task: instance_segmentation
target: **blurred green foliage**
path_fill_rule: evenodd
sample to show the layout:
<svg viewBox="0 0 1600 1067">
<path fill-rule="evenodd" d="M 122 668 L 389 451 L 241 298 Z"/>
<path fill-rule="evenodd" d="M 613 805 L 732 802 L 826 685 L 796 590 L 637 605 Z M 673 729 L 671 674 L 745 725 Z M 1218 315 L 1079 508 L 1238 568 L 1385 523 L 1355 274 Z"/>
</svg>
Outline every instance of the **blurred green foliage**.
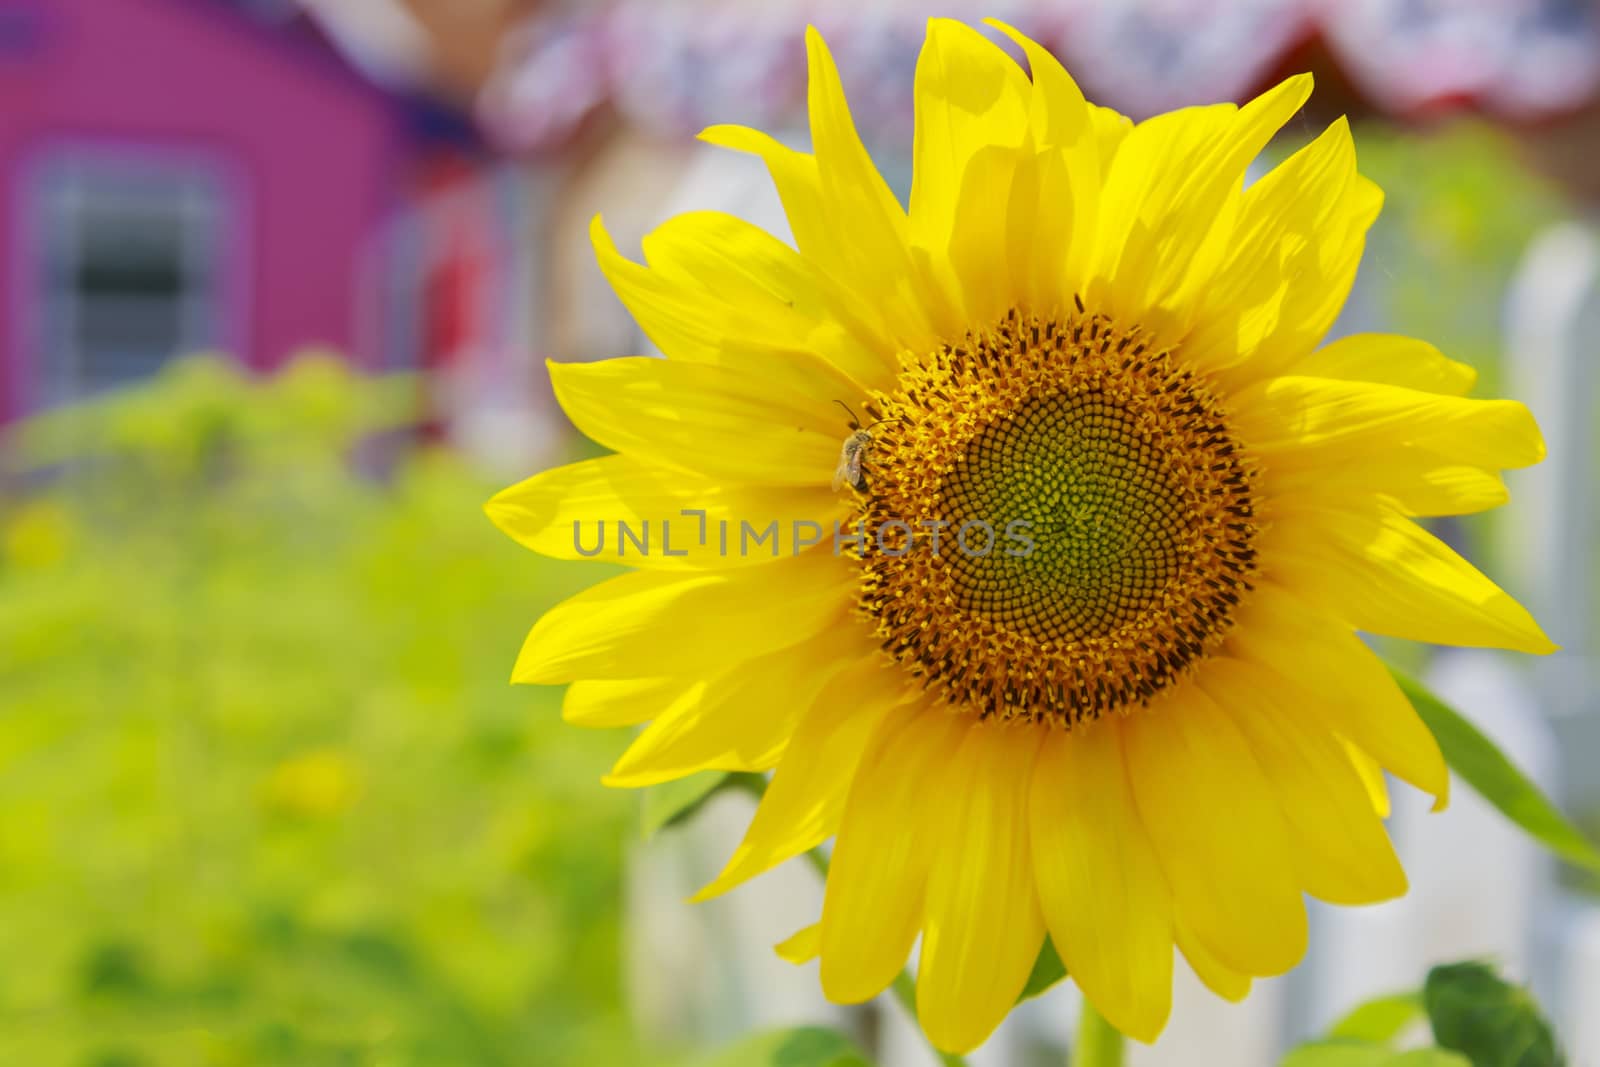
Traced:
<svg viewBox="0 0 1600 1067">
<path fill-rule="evenodd" d="M 1492 965 L 1477 960 L 1434 967 L 1426 978 L 1424 998 L 1435 1039 L 1440 1047 L 1460 1052 L 1469 1058 L 1473 1067 L 1562 1067 L 1567 1062 L 1548 1021 L 1528 991 L 1501 978 Z"/>
<path fill-rule="evenodd" d="M 1538 177 L 1521 161 L 1509 136 L 1481 123 L 1462 121 L 1431 131 L 1365 127 L 1356 133 L 1361 170 L 1385 190 L 1385 208 L 1372 234 L 1362 269 L 1379 305 L 1374 309 L 1393 331 L 1428 339 L 1452 358 L 1474 365 L 1481 373 L 1475 396 L 1503 394 L 1504 318 L 1510 282 L 1531 239 L 1572 211 L 1557 189 Z"/>
<path fill-rule="evenodd" d="M 1436 966 L 1429 971 L 1421 990 L 1378 997 L 1355 1008 L 1323 1036 L 1295 1047 L 1281 1062 L 1280 1067 L 1565 1067 L 1565 1057 L 1541 1008 L 1526 990 L 1501 978 L 1492 965 L 1477 960 Z M 1416 1047 L 1412 1038 L 1424 1018 L 1431 1029 L 1435 1047 Z"/>
<path fill-rule="evenodd" d="M 183 361 L 147 388 L 26 424 L 6 445 L 7 489 L 0 497 L 0 961 L 0 1064 L 84 1067 L 159 1065 L 630 1065 L 649 1062 L 632 1040 L 619 994 L 619 866 L 635 803 L 596 783 L 622 739 L 563 726 L 555 692 L 507 685 L 519 638 L 549 603 L 593 579 L 523 552 L 484 520 L 480 504 L 495 489 L 443 452 L 389 447 L 400 459 L 381 477 L 352 474 L 387 466 L 371 435 L 415 407 L 411 384 L 359 382 L 330 359 L 309 359 L 268 382 L 250 382 L 221 361 Z"/>
</svg>

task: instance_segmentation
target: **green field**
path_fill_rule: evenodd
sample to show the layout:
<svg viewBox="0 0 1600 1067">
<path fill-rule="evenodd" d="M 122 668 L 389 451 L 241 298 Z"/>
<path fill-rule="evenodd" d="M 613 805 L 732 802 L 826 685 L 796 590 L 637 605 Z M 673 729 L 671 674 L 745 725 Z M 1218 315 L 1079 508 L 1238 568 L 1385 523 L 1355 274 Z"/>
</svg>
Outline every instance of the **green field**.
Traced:
<svg viewBox="0 0 1600 1067">
<path fill-rule="evenodd" d="M 556 693 L 506 684 L 520 638 L 545 606 L 592 577 L 535 558 L 490 527 L 480 504 L 497 487 L 442 453 L 387 447 L 369 431 L 409 405 L 405 384 L 360 385 L 328 362 L 307 362 L 266 385 L 247 385 L 218 363 L 182 363 L 150 389 L 29 426 L 9 448 L 9 490 L 0 501 L 0 1064 L 30 1065 L 599 1065 L 640 1063 L 618 990 L 619 870 L 634 801 L 596 782 L 624 739 L 563 726 Z"/>
</svg>

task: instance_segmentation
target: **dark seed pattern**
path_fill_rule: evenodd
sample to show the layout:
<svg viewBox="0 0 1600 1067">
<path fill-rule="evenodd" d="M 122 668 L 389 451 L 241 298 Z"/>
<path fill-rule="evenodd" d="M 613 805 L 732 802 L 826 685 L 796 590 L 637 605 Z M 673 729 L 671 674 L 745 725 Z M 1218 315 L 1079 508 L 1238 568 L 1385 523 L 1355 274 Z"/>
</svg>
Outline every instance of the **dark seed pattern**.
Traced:
<svg viewBox="0 0 1600 1067">
<path fill-rule="evenodd" d="M 859 516 L 870 531 L 892 522 L 881 545 L 870 537 L 861 551 L 861 602 L 885 648 L 943 698 L 980 716 L 1045 722 L 1068 727 L 1146 704 L 1219 646 L 1255 571 L 1254 469 L 1228 430 L 1226 413 L 1207 387 L 1167 349 L 1153 347 L 1143 332 L 1091 313 L 1044 320 L 1012 311 L 1002 323 L 925 356 L 905 355 L 897 391 L 876 396 L 869 408 L 882 423 L 865 463 L 869 489 L 859 497 Z M 982 527 L 970 527 L 964 552 L 955 536 L 964 523 L 985 522 L 995 532 L 992 551 Z M 1033 546 L 1006 536 L 1011 523 Z"/>
</svg>

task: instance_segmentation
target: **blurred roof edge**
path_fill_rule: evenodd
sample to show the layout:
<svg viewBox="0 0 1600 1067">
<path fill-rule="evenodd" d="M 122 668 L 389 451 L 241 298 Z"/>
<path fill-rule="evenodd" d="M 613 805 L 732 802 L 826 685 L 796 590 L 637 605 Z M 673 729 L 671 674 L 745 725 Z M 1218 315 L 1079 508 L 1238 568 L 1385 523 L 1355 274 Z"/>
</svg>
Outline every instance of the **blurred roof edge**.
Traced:
<svg viewBox="0 0 1600 1067">
<path fill-rule="evenodd" d="M 1560 122 L 1600 101 L 1600 0 L 1483 0 L 1461 5 L 1443 0 L 1132 0 L 984 0 L 987 9 L 1055 51 L 1090 95 L 1137 118 L 1206 101 L 1248 99 L 1279 75 L 1312 68 L 1320 79 L 1315 107 L 1421 125 L 1467 111 L 1513 129 Z M 814 23 L 828 37 L 851 95 L 858 126 L 875 135 L 910 130 L 908 85 L 928 19 L 913 2 L 868 6 L 846 0 L 775 0 L 761 5 L 715 0 L 605 0 L 583 5 L 546 4 L 508 39 L 503 68 L 487 82 L 477 110 L 488 132 L 512 151 L 558 149 L 596 108 L 612 105 L 626 122 L 668 137 L 685 136 L 712 122 L 739 122 L 769 128 L 803 125 L 805 64 L 800 27 Z"/>
<path fill-rule="evenodd" d="M 361 87 L 384 98 L 401 112 L 411 133 L 421 140 L 446 142 L 467 147 L 481 147 L 485 142 L 471 116 L 470 97 L 434 80 L 423 47 L 395 47 L 402 39 L 393 28 L 376 34 L 367 31 L 376 24 L 352 15 L 359 9 L 381 10 L 384 6 L 400 9 L 399 0 L 162 0 L 205 12 L 259 38 L 264 35 L 296 56 L 302 63 L 326 77 Z"/>
</svg>

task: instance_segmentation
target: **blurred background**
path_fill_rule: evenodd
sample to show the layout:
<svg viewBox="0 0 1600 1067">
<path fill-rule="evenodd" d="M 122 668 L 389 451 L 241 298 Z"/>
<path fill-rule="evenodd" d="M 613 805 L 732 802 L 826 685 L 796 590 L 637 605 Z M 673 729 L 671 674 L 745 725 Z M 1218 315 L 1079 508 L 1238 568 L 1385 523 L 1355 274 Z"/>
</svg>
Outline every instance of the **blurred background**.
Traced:
<svg viewBox="0 0 1600 1067">
<path fill-rule="evenodd" d="M 715 207 L 788 232 L 760 165 L 693 141 L 706 123 L 749 122 L 804 142 L 804 24 L 816 22 L 833 44 L 864 138 L 901 194 L 908 188 L 912 74 L 927 15 L 1000 16 L 1053 47 L 1093 97 L 1135 115 L 1252 94 L 1288 72 L 1314 70 L 1318 91 L 1259 167 L 1350 113 L 1363 167 L 1389 194 L 1340 332 L 1376 329 L 1423 335 L 1481 371 L 1480 391 L 1529 401 L 1546 427 L 1551 461 L 1512 480 L 1515 507 L 1440 529 L 1529 603 L 1566 651 L 1535 666 L 1482 654 L 1396 650 L 1491 733 L 1575 815 L 1600 832 L 1600 706 L 1595 691 L 1595 351 L 1600 308 L 1600 13 L 1581 0 L 1034 0 L 983 5 L 703 0 L 0 0 L 0 961 L 0 1064 L 85 1067 L 172 1065 L 684 1065 L 754 1025 L 824 1020 L 851 1028 L 890 1067 L 931 1063 L 894 1007 L 829 1008 L 810 969 L 779 963 L 768 947 L 816 917 L 815 876 L 797 863 L 710 905 L 684 905 L 738 841 L 749 802 L 720 796 L 696 823 L 641 840 L 637 798 L 597 784 L 627 738 L 562 725 L 558 693 L 506 685 L 519 641 L 544 608 L 599 575 L 534 558 L 489 527 L 480 504 L 507 482 L 588 454 L 552 403 L 542 361 L 595 359 L 650 350 L 594 268 L 586 226 L 600 209 L 624 249 L 673 212 Z M 1432 961 L 1490 955 L 1536 986 L 1581 1065 L 1600 1065 L 1600 889 L 1556 867 L 1463 790 L 1443 817 L 1406 795 L 1391 823 L 1414 879 L 1408 899 L 1363 912 L 1316 909 L 1310 961 L 1232 1008 L 1181 975 L 1174 1025 L 1135 1065 L 1264 1065 L 1365 995 L 1414 986 Z M 993 1067 L 1059 1063 L 1074 1013 L 1070 984 L 1028 1004 L 973 1060 Z"/>
</svg>

